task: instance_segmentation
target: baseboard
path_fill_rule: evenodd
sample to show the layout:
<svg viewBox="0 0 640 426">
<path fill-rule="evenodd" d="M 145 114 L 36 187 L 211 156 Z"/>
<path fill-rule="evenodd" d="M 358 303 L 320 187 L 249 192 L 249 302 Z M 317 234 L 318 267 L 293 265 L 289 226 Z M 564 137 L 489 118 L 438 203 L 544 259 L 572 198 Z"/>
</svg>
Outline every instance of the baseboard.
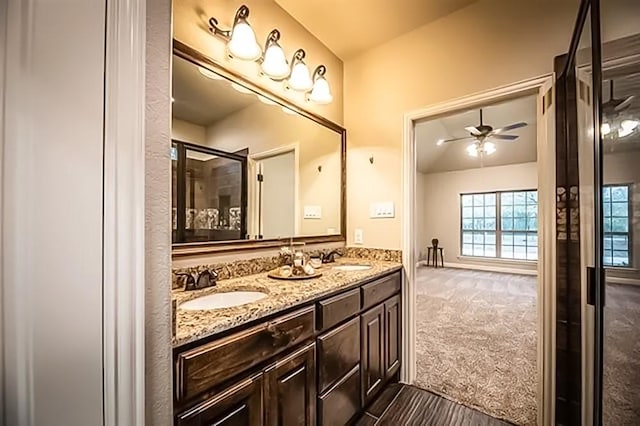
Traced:
<svg viewBox="0 0 640 426">
<path fill-rule="evenodd" d="M 484 265 L 479 264 L 463 263 L 444 262 L 444 267 L 451 268 L 485 271 L 488 272 L 495 272 L 516 274 L 525 275 L 537 276 L 538 274 L 537 270 L 520 268 L 514 267 L 508 267 L 488 264 Z M 416 266 L 427 266 L 426 261 L 419 261 Z"/>
</svg>

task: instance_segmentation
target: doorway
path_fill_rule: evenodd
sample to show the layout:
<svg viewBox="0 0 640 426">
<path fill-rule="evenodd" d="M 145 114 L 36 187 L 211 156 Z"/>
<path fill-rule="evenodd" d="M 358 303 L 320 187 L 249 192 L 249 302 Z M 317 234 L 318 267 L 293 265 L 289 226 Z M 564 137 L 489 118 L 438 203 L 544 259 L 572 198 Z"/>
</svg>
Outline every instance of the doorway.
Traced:
<svg viewBox="0 0 640 426">
<path fill-rule="evenodd" d="M 297 220 L 298 214 L 298 199 L 297 195 L 298 183 L 298 153 L 297 144 L 285 148 L 253 155 L 250 158 L 250 173 L 252 177 L 249 189 L 250 209 L 253 213 L 254 218 L 250 224 L 251 233 L 261 239 L 283 238 L 297 235 L 299 224 Z"/>
<path fill-rule="evenodd" d="M 554 260 L 555 254 L 555 176 L 544 171 L 555 164 L 554 108 L 552 90 L 553 78 L 548 76 L 405 114 L 403 260 L 406 272 L 405 299 L 405 327 L 410 331 L 405 347 L 404 381 L 420 385 L 495 416 L 526 424 L 545 423 L 551 414 L 549 386 L 552 382 L 553 314 L 550 303 L 555 292 Z M 475 137 L 452 148 L 450 157 L 477 161 L 471 170 L 462 170 L 446 157 L 430 166 L 440 173 L 421 173 L 422 153 L 419 144 L 421 123 L 443 123 L 447 117 L 468 114 L 461 134 L 445 135 L 444 140 L 470 136 L 469 126 L 480 127 L 478 110 L 527 98 L 531 102 L 534 162 L 528 166 L 533 172 L 533 186 L 514 187 L 511 177 L 498 178 L 491 188 L 477 186 L 488 181 L 487 177 L 471 176 L 498 167 L 521 167 L 524 161 L 510 165 L 493 164 L 487 150 L 508 152 L 509 146 L 479 144 Z M 524 392 L 532 408 L 523 417 L 518 414 L 524 411 L 509 390 L 511 384 L 498 385 L 491 371 L 485 371 L 485 377 L 470 377 L 461 367 L 468 367 L 468 372 L 484 369 L 498 371 L 517 365 L 518 346 L 527 346 L 530 355 L 519 365 L 527 365 L 527 373 L 521 375 L 524 382 L 534 380 Z M 529 234 L 513 229 L 513 221 L 506 230 L 500 227 L 502 209 L 513 212 L 517 196 L 519 210 L 535 212 L 538 227 Z M 503 327 L 494 321 L 498 306 L 510 297 L 522 298 L 521 311 L 505 317 Z M 425 268 L 429 245 L 435 251 L 433 238 L 438 238 L 439 248 L 444 248 L 444 268 Z M 499 366 L 496 362 L 504 348 L 502 331 L 513 337 L 512 352 L 502 354 L 513 359 Z M 438 205 L 443 220 L 450 222 L 450 232 L 441 225 L 428 228 L 429 215 L 438 215 Z M 528 257 L 539 257 L 537 265 L 530 263 L 525 270 L 514 262 Z M 528 339 L 522 337 L 527 335 L 507 326 L 521 326 L 528 321 Z M 432 157 L 445 143 L 435 140 L 431 148 Z M 445 188 L 457 180 L 471 189 Z M 513 405 L 505 412 L 505 398 L 512 398 Z M 502 397 L 491 396 L 491 391 L 506 391 Z M 513 320 L 524 311 L 527 321 Z M 508 294 L 516 287 L 523 289 L 519 294 Z M 504 262 L 497 257 L 511 257 L 511 262 Z M 477 333 L 483 326 L 486 333 L 483 337 Z M 461 355 L 465 350 L 472 355 L 467 359 Z M 441 352 L 433 348 L 440 342 Z M 498 128 L 510 123 L 495 123 Z M 460 170 L 438 170 L 444 167 Z"/>
</svg>

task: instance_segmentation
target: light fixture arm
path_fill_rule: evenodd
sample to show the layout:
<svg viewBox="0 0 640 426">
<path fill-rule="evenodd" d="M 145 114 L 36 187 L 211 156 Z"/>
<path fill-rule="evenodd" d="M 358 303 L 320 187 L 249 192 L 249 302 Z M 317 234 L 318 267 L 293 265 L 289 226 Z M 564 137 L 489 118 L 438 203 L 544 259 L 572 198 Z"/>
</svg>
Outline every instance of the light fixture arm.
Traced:
<svg viewBox="0 0 640 426">
<path fill-rule="evenodd" d="M 303 48 L 302 50 L 301 48 L 294 52 L 291 63 L 293 64 L 297 61 L 303 61 L 306 56 L 306 53 Z"/>
<path fill-rule="evenodd" d="M 313 79 L 314 83 L 319 77 L 324 77 L 326 73 L 326 67 L 323 65 L 318 65 L 314 71 L 313 75 Z"/>
<path fill-rule="evenodd" d="M 277 43 L 280 39 L 281 35 L 278 29 L 273 29 L 269 34 L 265 42 L 265 46 L 263 52 L 266 52 L 271 43 Z"/>
<path fill-rule="evenodd" d="M 236 12 L 233 23 L 232 28 L 226 30 L 221 28 L 217 19 L 213 17 L 209 17 L 209 29 L 213 34 L 223 38 L 227 40 L 231 37 L 232 29 L 240 20 L 246 20 L 249 16 L 249 9 L 246 5 L 242 5 Z"/>
</svg>

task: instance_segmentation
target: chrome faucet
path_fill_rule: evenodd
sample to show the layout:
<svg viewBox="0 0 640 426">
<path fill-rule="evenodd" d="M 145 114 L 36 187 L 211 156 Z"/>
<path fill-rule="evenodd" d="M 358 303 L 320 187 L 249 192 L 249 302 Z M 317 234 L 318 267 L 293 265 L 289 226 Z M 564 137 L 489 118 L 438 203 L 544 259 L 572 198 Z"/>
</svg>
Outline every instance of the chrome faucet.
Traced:
<svg viewBox="0 0 640 426">
<path fill-rule="evenodd" d="M 184 272 L 176 273 L 176 277 L 182 277 L 185 284 L 184 289 L 186 291 L 196 290 L 214 286 L 217 284 L 218 273 L 214 270 L 206 269 L 200 272 L 194 272 L 188 273 Z"/>
<path fill-rule="evenodd" d="M 335 256 L 342 256 L 341 252 L 337 250 L 333 250 L 326 254 L 322 253 L 321 258 L 322 263 L 331 263 L 335 262 Z"/>
</svg>

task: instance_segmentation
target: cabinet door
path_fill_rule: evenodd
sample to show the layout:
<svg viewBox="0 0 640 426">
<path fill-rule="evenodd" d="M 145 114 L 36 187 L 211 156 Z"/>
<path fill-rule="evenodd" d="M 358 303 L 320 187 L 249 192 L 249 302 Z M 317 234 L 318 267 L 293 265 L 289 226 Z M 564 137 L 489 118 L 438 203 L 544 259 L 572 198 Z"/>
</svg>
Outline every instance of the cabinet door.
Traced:
<svg viewBox="0 0 640 426">
<path fill-rule="evenodd" d="M 265 374 L 266 424 L 272 426 L 305 425 L 310 426 L 315 425 L 316 413 L 315 405 L 316 397 L 315 343 L 311 343 L 267 368 Z"/>
<path fill-rule="evenodd" d="M 384 304 L 380 304 L 372 308 L 361 315 L 361 381 L 362 401 L 365 406 L 373 398 L 380 389 L 384 380 L 385 373 L 384 356 L 384 312 L 385 314 Z"/>
<path fill-rule="evenodd" d="M 388 299 L 385 303 L 385 378 L 388 379 L 398 372 L 400 364 L 401 333 L 400 330 L 401 318 L 400 299 L 399 295 Z"/>
<path fill-rule="evenodd" d="M 177 416 L 177 426 L 263 426 L 263 399 L 262 395 L 263 383 L 263 375 L 260 373 L 244 380 L 229 388 L 190 410 Z"/>
</svg>

